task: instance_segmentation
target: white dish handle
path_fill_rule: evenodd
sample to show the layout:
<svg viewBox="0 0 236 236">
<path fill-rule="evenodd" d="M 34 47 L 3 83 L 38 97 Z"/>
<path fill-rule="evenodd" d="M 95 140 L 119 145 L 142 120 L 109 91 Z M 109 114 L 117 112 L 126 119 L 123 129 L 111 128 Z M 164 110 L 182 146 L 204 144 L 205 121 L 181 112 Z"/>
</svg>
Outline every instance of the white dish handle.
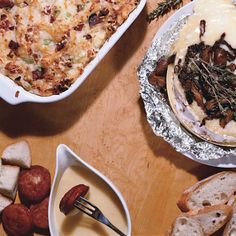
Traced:
<svg viewBox="0 0 236 236">
<path fill-rule="evenodd" d="M 13 105 L 15 105 L 24 102 L 29 101 L 29 95 L 25 96 L 26 91 L 21 87 L 16 84 L 11 80 L 7 77 L 3 75 L 0 75 L 0 87 L 1 89 L 0 98 L 4 99 L 4 100 Z"/>
</svg>

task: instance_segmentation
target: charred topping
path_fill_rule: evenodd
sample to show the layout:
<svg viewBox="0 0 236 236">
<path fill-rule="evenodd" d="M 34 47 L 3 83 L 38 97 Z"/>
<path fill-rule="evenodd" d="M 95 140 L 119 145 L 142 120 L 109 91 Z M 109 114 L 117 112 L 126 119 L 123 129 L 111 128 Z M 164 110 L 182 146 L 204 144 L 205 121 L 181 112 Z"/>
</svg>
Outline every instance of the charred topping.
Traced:
<svg viewBox="0 0 236 236">
<path fill-rule="evenodd" d="M 7 19 L 7 15 L 6 14 L 2 14 L 0 17 L 1 20 L 6 20 Z"/>
<path fill-rule="evenodd" d="M 61 50 L 66 46 L 67 40 L 67 36 L 65 36 L 67 35 L 63 36 L 61 41 L 57 43 L 56 44 L 56 51 L 60 51 Z"/>
<path fill-rule="evenodd" d="M 98 13 L 93 13 L 89 16 L 88 20 L 90 28 L 91 27 L 100 23 L 101 23 L 105 16 L 106 17 L 109 13 L 109 9 L 105 8 L 101 9 Z"/>
<path fill-rule="evenodd" d="M 55 86 L 54 90 L 54 94 L 59 94 L 67 90 L 68 90 L 72 83 L 72 81 L 68 79 L 65 79 L 61 81 L 60 82 L 57 86 Z"/>
<path fill-rule="evenodd" d="M 232 72 L 234 72 L 236 69 L 236 65 L 232 63 L 226 67 Z"/>
<path fill-rule="evenodd" d="M 44 77 L 44 75 L 46 71 L 46 69 L 42 67 L 39 67 L 39 68 L 33 71 L 32 72 L 32 76 L 33 80 L 37 80 L 45 78 Z"/>
<path fill-rule="evenodd" d="M 173 55 L 169 57 L 161 57 L 157 63 L 156 67 L 154 71 L 150 77 L 149 78 L 149 83 L 158 88 L 159 88 L 162 93 L 166 96 L 166 77 L 168 65 L 174 63 L 175 57 L 175 55 Z"/>
<path fill-rule="evenodd" d="M 155 74 L 158 76 L 166 76 L 168 65 L 168 59 L 164 57 L 162 57 L 158 62 L 155 70 Z"/>
<path fill-rule="evenodd" d="M 103 16 L 107 16 L 109 13 L 109 9 L 105 8 L 104 7 L 101 11 L 100 9 L 99 16 L 102 17 Z"/>
<path fill-rule="evenodd" d="M 0 29 L 7 30 L 9 29 L 10 25 L 10 24 L 9 20 L 8 20 L 6 15 L 4 13 L 2 16 L 1 14 L 0 28 Z"/>
<path fill-rule="evenodd" d="M 6 70 L 11 74 L 21 74 L 22 72 L 22 70 L 19 65 L 16 65 L 16 64 L 12 62 L 8 62 L 5 67 L 5 71 Z"/>
<path fill-rule="evenodd" d="M 89 21 L 89 25 L 92 26 L 93 26 L 101 22 L 101 18 L 99 17 L 100 16 L 95 13 L 94 13 L 90 15 L 88 21 Z"/>
<path fill-rule="evenodd" d="M 77 5 L 77 12 L 81 12 L 79 11 L 83 10 L 83 6 L 84 5 L 81 4 Z"/>
<path fill-rule="evenodd" d="M 11 31 L 15 29 L 15 26 L 9 26 L 9 30 L 11 30 Z"/>
<path fill-rule="evenodd" d="M 53 15 L 51 15 L 50 18 L 50 23 L 53 23 L 56 19 L 57 18 Z"/>
<path fill-rule="evenodd" d="M 52 11 L 51 12 L 51 7 L 49 6 L 45 6 L 43 9 L 43 13 L 46 15 L 50 15 Z"/>
<path fill-rule="evenodd" d="M 20 81 L 21 80 L 21 76 L 19 76 L 15 78 L 14 81 Z"/>
<path fill-rule="evenodd" d="M 220 126 L 223 128 L 232 120 L 236 120 L 236 75 L 232 72 L 236 70 L 236 65 L 231 62 L 236 58 L 236 50 L 229 43 L 225 41 L 225 32 L 218 41 L 217 40 L 213 46 L 206 45 L 202 42 L 189 46 L 186 55 L 185 60 L 181 65 L 180 63 L 176 66 L 180 69 L 175 71 L 185 92 L 186 98 L 190 106 L 195 100 L 202 109 L 206 115 L 202 122 L 204 125 L 206 120 L 219 119 Z"/>
<path fill-rule="evenodd" d="M 89 34 L 85 34 L 87 35 L 84 35 L 84 37 L 87 41 L 88 40 L 92 39 L 92 36 Z"/>
<path fill-rule="evenodd" d="M 20 92 L 18 91 L 16 91 L 15 96 L 16 98 L 19 97 Z"/>
<path fill-rule="evenodd" d="M 205 20 L 201 20 L 200 23 L 200 38 L 205 34 L 206 28 L 206 21 Z"/>
<path fill-rule="evenodd" d="M 12 40 L 11 40 L 8 45 L 9 48 L 13 50 L 13 51 L 18 49 L 19 48 L 19 44 L 16 42 Z"/>
<path fill-rule="evenodd" d="M 9 0 L 0 0 L 0 8 L 12 8 L 14 6 L 14 2 L 13 2 Z"/>
<path fill-rule="evenodd" d="M 77 25 L 72 28 L 76 31 L 82 31 L 83 27 L 84 27 L 84 23 L 81 23 Z"/>
</svg>

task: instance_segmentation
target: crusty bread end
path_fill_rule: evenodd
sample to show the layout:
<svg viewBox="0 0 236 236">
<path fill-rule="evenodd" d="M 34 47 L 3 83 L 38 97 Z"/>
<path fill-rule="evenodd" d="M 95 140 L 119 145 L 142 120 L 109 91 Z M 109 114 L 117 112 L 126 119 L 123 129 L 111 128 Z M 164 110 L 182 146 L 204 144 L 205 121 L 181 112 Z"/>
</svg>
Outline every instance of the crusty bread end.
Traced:
<svg viewBox="0 0 236 236">
<path fill-rule="evenodd" d="M 217 206 L 212 206 L 206 207 L 197 211 L 197 210 L 186 213 L 189 217 L 191 217 L 199 222 L 203 229 L 205 235 L 210 235 L 212 234 L 221 228 L 230 218 L 232 214 L 232 207 L 227 205 L 215 205 Z"/>
<path fill-rule="evenodd" d="M 224 230 L 223 235 L 224 236 L 235 236 L 236 234 L 236 204 L 235 204 L 233 206 L 233 213 L 230 220 L 227 224 Z M 235 203 L 235 200 L 234 202 Z"/>
<path fill-rule="evenodd" d="M 223 204 L 227 203 L 236 190 L 236 172 L 228 171 L 223 171 L 198 182 L 186 190 L 185 190 L 177 204 L 181 211 L 186 212 L 193 210 L 197 210 L 205 207 L 206 206 L 210 206 Z"/>
<path fill-rule="evenodd" d="M 169 236 L 204 236 L 204 234 L 203 229 L 198 221 L 191 217 L 189 217 L 186 215 L 179 215 L 181 216 L 177 217 L 172 226 L 172 228 L 169 232 Z"/>
</svg>

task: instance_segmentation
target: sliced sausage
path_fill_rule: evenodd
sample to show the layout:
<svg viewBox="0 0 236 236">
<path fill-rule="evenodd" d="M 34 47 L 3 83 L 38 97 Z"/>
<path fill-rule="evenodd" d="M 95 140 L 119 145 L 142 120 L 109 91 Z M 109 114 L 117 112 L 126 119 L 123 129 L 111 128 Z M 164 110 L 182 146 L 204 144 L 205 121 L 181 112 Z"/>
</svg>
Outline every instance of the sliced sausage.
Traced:
<svg viewBox="0 0 236 236">
<path fill-rule="evenodd" d="M 50 192 L 51 180 L 50 172 L 45 168 L 41 166 L 36 165 L 31 167 L 31 169 L 22 171 L 20 174 L 19 179 L 18 186 L 19 184 L 19 194 L 22 201 L 27 204 L 33 203 L 37 203 L 41 202 L 44 198 L 48 196 Z"/>
<path fill-rule="evenodd" d="M 7 234 L 7 235 L 14 236 L 27 236 L 31 235 L 32 231 L 33 224 L 32 223 L 32 218 L 30 212 L 28 208 L 21 204 L 15 204 L 9 206 L 5 208 L 2 214 L 2 221 L 4 229 Z"/>
<path fill-rule="evenodd" d="M 49 229 L 48 220 L 48 205 L 49 199 L 47 198 L 40 203 L 35 205 L 31 205 L 30 210 L 32 217 L 33 224 L 35 228 L 39 230 L 46 231 Z"/>
<path fill-rule="evenodd" d="M 74 204 L 77 198 L 78 199 L 81 195 L 82 197 L 86 195 L 89 189 L 89 187 L 83 184 L 78 184 L 80 185 L 75 186 L 72 188 L 67 192 L 65 194 L 61 200 L 60 203 L 59 207 L 61 212 L 62 212 L 66 215 L 74 208 Z"/>
</svg>

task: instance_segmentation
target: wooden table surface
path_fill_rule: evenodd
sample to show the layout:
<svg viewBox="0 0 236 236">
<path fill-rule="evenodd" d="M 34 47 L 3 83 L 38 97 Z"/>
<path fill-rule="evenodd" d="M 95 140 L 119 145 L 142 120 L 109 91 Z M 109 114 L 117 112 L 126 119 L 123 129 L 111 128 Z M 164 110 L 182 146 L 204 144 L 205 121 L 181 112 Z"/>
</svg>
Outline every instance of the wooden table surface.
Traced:
<svg viewBox="0 0 236 236">
<path fill-rule="evenodd" d="M 158 29 L 170 14 L 157 21 L 147 24 L 146 19 L 147 13 L 151 11 L 159 1 L 155 0 L 148 0 L 146 8 L 133 24 L 82 85 L 74 94 L 62 101 L 51 104 L 23 104 L 16 106 L 12 106 L 0 100 L 0 153 L 7 144 L 23 139 L 28 140 L 32 149 L 33 164 L 40 164 L 49 168 L 53 177 L 55 168 L 55 152 L 58 144 L 63 143 L 67 145 L 86 161 L 99 170 L 112 180 L 122 193 L 127 202 L 132 218 L 132 235 L 139 236 L 145 236 L 164 235 L 174 219 L 179 213 L 176 202 L 183 190 L 197 180 L 219 171 L 219 169 L 205 166 L 194 162 L 176 152 L 173 148 L 160 138 L 155 136 L 147 122 L 143 104 L 139 94 L 139 84 L 136 74 L 136 70 Z M 0 235 L 5 235 L 4 231 L 0 228 Z"/>
</svg>

